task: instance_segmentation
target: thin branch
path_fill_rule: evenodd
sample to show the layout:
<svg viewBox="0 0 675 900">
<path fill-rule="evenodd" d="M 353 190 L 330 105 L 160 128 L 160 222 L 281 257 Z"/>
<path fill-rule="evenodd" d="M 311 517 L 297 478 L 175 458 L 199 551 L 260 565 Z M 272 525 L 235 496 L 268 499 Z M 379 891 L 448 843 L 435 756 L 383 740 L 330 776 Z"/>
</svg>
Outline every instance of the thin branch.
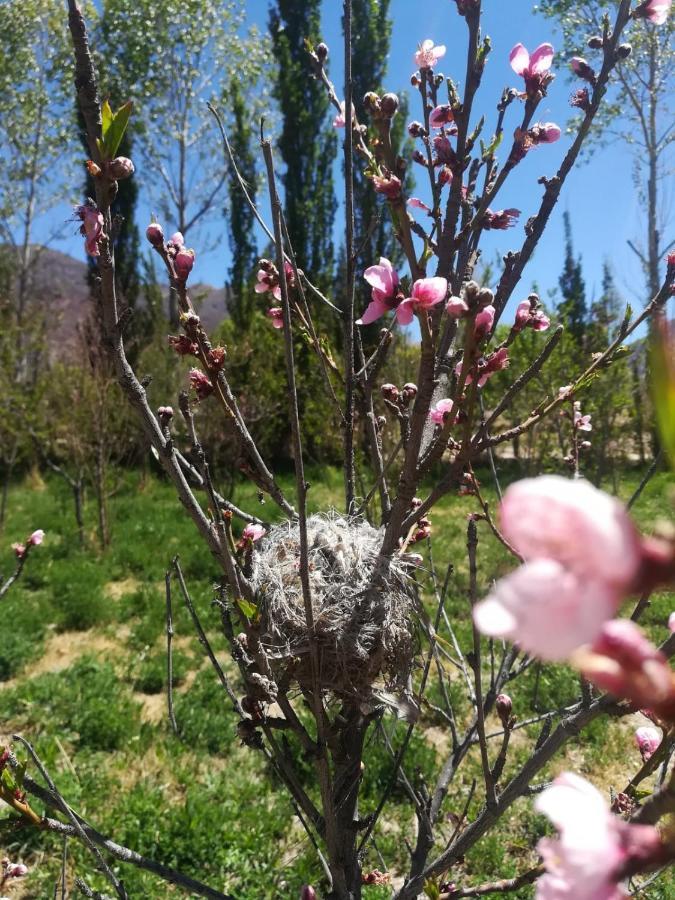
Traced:
<svg viewBox="0 0 675 900">
<path fill-rule="evenodd" d="M 174 734 L 179 735 L 178 727 L 175 718 L 173 700 L 173 666 L 172 643 L 174 634 L 173 625 L 171 594 L 171 570 L 167 569 L 165 576 L 166 620 L 167 652 L 167 693 L 168 713 L 171 726 Z"/>
</svg>

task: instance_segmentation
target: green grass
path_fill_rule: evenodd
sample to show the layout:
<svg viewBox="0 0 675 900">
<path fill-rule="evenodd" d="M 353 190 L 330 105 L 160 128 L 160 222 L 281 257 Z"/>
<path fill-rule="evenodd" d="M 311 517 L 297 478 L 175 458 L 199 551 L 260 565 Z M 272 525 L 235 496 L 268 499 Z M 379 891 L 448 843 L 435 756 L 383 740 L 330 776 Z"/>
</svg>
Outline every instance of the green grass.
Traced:
<svg viewBox="0 0 675 900">
<path fill-rule="evenodd" d="M 241 898 L 294 898 L 306 880 L 321 886 L 321 870 L 295 818 L 286 794 L 260 754 L 240 746 L 232 706 L 214 676 L 178 595 L 173 603 L 175 638 L 174 673 L 175 711 L 181 736 L 176 739 L 167 724 L 164 573 L 173 556 L 179 554 L 193 599 L 220 659 L 237 682 L 211 601 L 218 570 L 168 484 L 156 477 L 125 471 L 110 505 L 112 544 L 103 554 L 96 547 L 93 503 L 87 507 L 88 547 L 79 549 L 68 494 L 59 480 L 15 485 L 10 494 L 8 523 L 0 539 L 0 572 L 13 566 L 9 544 L 41 526 L 46 532 L 45 544 L 35 550 L 20 582 L 3 603 L 5 628 L 0 629 L 0 719 L 4 735 L 18 730 L 31 739 L 71 804 L 87 819 L 120 842 Z M 499 829 L 478 842 L 451 877 L 462 884 L 517 874 L 535 860 L 532 848 L 546 827 L 527 799 L 520 799 Z M 441 576 L 449 562 L 454 565 L 447 606 L 458 639 L 466 648 L 471 638 L 466 553 L 466 517 L 477 509 L 474 498 L 449 496 L 432 512 L 434 558 Z M 597 721 L 574 743 L 568 765 L 603 787 L 620 787 L 639 764 L 629 728 L 617 722 Z M 564 666 L 531 667 L 513 687 L 514 713 L 522 720 L 538 709 L 573 703 L 579 692 L 577 676 Z M 35 863 L 26 897 L 51 897 L 59 869 L 60 842 L 50 835 L 24 832 L 5 840 L 5 851 Z M 430 709 L 424 711 L 404 766 L 414 786 L 430 785 L 448 738 L 444 720 Z M 379 850 L 395 873 L 404 871 L 407 841 L 413 840 L 411 811 L 404 791 L 397 786 L 377 838 Z M 637 523 L 649 533 L 664 516 L 672 518 L 672 478 L 660 473 L 650 483 L 633 511 Z M 389 779 L 393 762 L 378 734 L 369 742 L 363 781 L 363 813 L 373 809 Z M 480 592 L 512 565 L 505 550 L 480 522 L 478 558 Z M 448 838 L 480 767 L 477 750 L 471 750 L 447 799 L 441 832 Z M 339 502 L 343 477 L 338 470 L 318 468 L 308 472 L 310 509 L 319 510 Z M 180 894 L 145 872 L 115 865 L 132 897 L 161 898 Z M 656 594 L 643 620 L 654 640 L 662 640 L 674 597 L 666 592 Z M 519 730 L 505 771 L 505 778 L 530 755 L 540 727 Z M 93 887 L 106 890 L 82 847 L 71 841 L 69 872 L 86 875 Z M 460 719 L 470 715 L 461 675 L 449 668 L 448 690 Z M 260 506 L 255 488 L 238 482 L 233 499 L 242 506 L 272 517 L 271 503 Z M 675 895 L 675 880 L 669 876 L 642 895 L 655 900 Z M 639 482 L 640 472 L 627 470 L 621 480 L 621 496 L 628 498 Z M 406 726 L 387 717 L 383 725 L 397 747 Z M 479 473 L 487 500 L 496 504 L 488 473 Z M 429 686 L 429 701 L 440 705 L 440 689 L 434 677 Z M 518 474 L 506 464 L 499 473 L 504 487 Z M 301 777 L 313 791 L 314 773 L 306 762 Z M 389 896 L 382 888 L 366 888 L 366 900 Z M 364 865 L 381 869 L 380 857 L 370 850 Z M 560 771 L 565 762 L 562 754 L 541 777 Z M 282 475 L 283 488 L 292 496 L 293 478 Z M 468 815 L 480 812 L 479 790 Z M 511 896 L 532 897 L 532 887 Z"/>
</svg>

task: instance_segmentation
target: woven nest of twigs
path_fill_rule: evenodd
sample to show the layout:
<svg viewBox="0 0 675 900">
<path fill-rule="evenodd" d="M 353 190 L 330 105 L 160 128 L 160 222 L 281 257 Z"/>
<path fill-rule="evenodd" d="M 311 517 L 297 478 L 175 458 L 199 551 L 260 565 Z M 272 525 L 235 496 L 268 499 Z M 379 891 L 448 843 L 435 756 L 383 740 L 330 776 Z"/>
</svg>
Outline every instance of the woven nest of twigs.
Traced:
<svg viewBox="0 0 675 900">
<path fill-rule="evenodd" d="M 392 691 L 404 688 L 410 672 L 415 649 L 415 616 L 416 594 L 411 576 L 412 566 L 402 558 L 395 558 L 381 587 L 374 591 L 368 589 L 383 535 L 366 522 L 330 513 L 308 518 L 309 570 L 319 665 L 319 682 L 322 690 L 343 697 L 369 698 L 376 684 Z M 268 535 L 256 545 L 252 561 L 252 578 L 260 615 L 260 642 L 266 653 L 277 683 L 298 682 L 302 688 L 310 689 L 312 682 L 308 635 L 299 569 L 300 549 L 298 523 L 284 523 L 272 528 Z"/>
</svg>

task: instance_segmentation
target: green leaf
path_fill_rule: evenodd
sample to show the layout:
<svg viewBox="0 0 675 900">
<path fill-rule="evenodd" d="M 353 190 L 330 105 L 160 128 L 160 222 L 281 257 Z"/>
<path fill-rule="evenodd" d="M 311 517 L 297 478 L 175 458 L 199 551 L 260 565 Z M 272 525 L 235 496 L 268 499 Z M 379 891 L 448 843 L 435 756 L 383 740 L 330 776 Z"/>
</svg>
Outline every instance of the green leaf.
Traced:
<svg viewBox="0 0 675 900">
<path fill-rule="evenodd" d="M 253 621 L 258 617 L 258 609 L 255 604 L 243 598 L 237 598 L 236 603 L 242 613 L 248 620 Z"/>
<path fill-rule="evenodd" d="M 101 108 L 102 118 L 102 135 L 104 139 L 113 121 L 114 117 L 109 101 L 106 99 L 103 103 Z"/>
<path fill-rule="evenodd" d="M 128 124 L 133 105 L 132 101 L 128 101 L 113 114 L 110 123 L 104 133 L 103 140 L 106 159 L 114 159 L 125 132 Z"/>
<path fill-rule="evenodd" d="M 652 339 L 649 353 L 651 390 L 654 405 L 657 427 L 663 447 L 672 466 L 675 470 L 675 360 L 673 356 L 675 344 L 664 322 Z"/>
</svg>

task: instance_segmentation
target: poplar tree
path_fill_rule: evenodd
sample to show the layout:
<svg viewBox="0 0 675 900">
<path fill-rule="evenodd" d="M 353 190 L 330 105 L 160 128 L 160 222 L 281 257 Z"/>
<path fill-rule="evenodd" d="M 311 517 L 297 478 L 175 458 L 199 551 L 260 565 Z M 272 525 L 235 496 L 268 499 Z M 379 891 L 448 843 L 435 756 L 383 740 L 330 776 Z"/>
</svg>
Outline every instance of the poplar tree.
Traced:
<svg viewBox="0 0 675 900">
<path fill-rule="evenodd" d="M 571 224 L 569 213 L 565 212 L 563 217 L 565 238 L 565 257 L 563 270 L 559 279 L 559 285 L 562 298 L 558 306 L 559 315 L 566 329 L 566 333 L 574 343 L 576 349 L 582 349 L 584 345 L 587 322 L 587 309 L 585 285 L 582 273 L 581 257 L 575 258 L 573 246 Z"/>
<path fill-rule="evenodd" d="M 278 65 L 273 91 L 282 115 L 282 124 L 277 146 L 286 169 L 282 177 L 285 194 L 285 214 L 290 237 L 299 264 L 311 279 L 323 287 L 331 283 L 334 265 L 333 226 L 335 215 L 335 201 L 332 170 L 337 150 L 337 137 L 330 125 L 329 102 L 325 88 L 311 76 L 305 40 L 315 44 L 319 41 L 321 0 L 306 0 L 302 3 L 292 0 L 277 0 L 270 12 L 270 30 L 273 46 L 273 53 Z"/>
</svg>

